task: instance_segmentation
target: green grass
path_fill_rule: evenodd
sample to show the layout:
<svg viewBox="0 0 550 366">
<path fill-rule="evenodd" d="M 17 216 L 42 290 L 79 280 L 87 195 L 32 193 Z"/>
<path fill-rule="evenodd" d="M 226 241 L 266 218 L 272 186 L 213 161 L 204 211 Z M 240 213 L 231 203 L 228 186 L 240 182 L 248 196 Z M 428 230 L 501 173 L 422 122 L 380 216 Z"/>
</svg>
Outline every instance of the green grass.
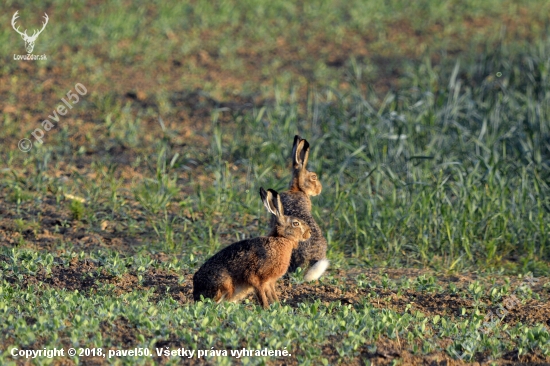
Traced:
<svg viewBox="0 0 550 366">
<path fill-rule="evenodd" d="M 519 323 L 512 325 L 485 322 L 486 307 L 502 304 L 502 297 L 515 293 L 523 304 L 539 296 L 522 287 L 474 283 L 467 287 L 445 289 L 432 277 L 420 276 L 413 280 L 394 281 L 384 277 L 378 282 L 359 275 L 352 285 L 330 275 L 324 277 L 320 285 L 332 285 L 344 291 L 352 289 L 366 295 L 352 306 L 337 302 L 323 303 L 318 300 L 292 307 L 283 303 L 264 310 L 255 303 L 214 305 L 210 302 L 182 305 L 167 293 L 154 301 L 154 287 L 114 295 L 117 285 L 100 282 L 100 271 L 89 273 L 98 285 L 91 294 L 50 288 L 42 284 L 21 287 L 13 282 L 17 276 L 30 276 L 55 265 L 53 255 L 13 249 L 2 264 L 4 278 L 0 288 L 0 312 L 5 320 L 0 325 L 6 341 L 4 350 L 40 342 L 41 347 L 102 348 L 103 353 L 112 348 L 123 348 L 114 328 L 112 333 L 104 329 L 114 323 L 120 328 L 125 323 L 132 331 L 131 347 L 146 348 L 155 356 L 158 342 L 168 342 L 172 348 L 183 347 L 187 349 L 210 351 L 211 347 L 219 350 L 264 349 L 288 350 L 300 363 L 316 364 L 329 362 L 320 346 L 330 344 L 337 351 L 332 362 L 342 362 L 358 357 L 360 352 L 376 352 L 376 342 L 384 337 L 397 342 L 403 342 L 413 355 L 429 354 L 436 351 L 467 361 L 479 354 L 488 354 L 495 359 L 516 348 L 520 356 L 536 352 L 550 354 L 548 329 L 542 324 L 530 326 Z M 459 316 L 427 315 L 408 306 L 404 312 L 376 307 L 372 303 L 389 301 L 375 291 L 392 290 L 399 296 L 411 289 L 419 294 L 455 295 L 459 298 L 484 299 L 472 308 L 463 309 Z M 157 262 L 146 255 L 138 255 L 133 258 L 119 258 L 117 254 L 98 253 L 68 253 L 56 263 L 65 267 L 75 258 L 91 260 L 118 279 L 128 272 L 142 272 L 151 267 L 176 272 L 189 268 L 187 261 L 175 261 L 170 264 Z M 243 357 L 244 364 L 256 364 L 269 361 L 268 357 Z M 125 364 L 150 362 L 150 357 L 117 359 Z M 231 364 L 231 357 L 213 358 L 205 358 L 220 364 Z M 6 364 L 12 358 L 5 352 L 0 360 Z M 453 340 L 441 349 L 441 339 Z"/>
<path fill-rule="evenodd" d="M 174 4 L 113 2 L 96 6 L 53 0 L 46 10 L 39 2 L 20 9 L 20 22 L 30 29 L 47 10 L 51 21 L 36 43 L 35 54 L 48 53 L 48 61 L 39 63 L 5 62 L 0 67 L 0 240 L 0 363 L 10 362 L 9 347 L 36 349 L 51 347 L 153 348 L 157 343 L 196 349 L 287 349 L 298 364 L 334 364 L 383 359 L 375 354 L 389 354 L 387 362 L 406 362 L 388 353 L 387 343 L 419 361 L 441 356 L 467 362 L 483 359 L 489 362 L 534 354 L 546 362 L 550 356 L 548 324 L 509 316 L 499 320 L 491 318 L 512 294 L 521 300 L 520 309 L 547 302 L 550 255 L 550 39 L 547 1 L 431 2 L 316 1 L 302 5 L 280 0 L 268 4 L 260 1 L 178 3 Z M 263 310 L 254 302 L 239 304 L 188 303 L 187 293 L 190 276 L 206 258 L 231 242 L 267 233 L 269 219 L 257 194 L 260 186 L 284 191 L 290 179 L 290 155 L 293 136 L 298 133 L 312 144 L 309 163 L 324 185 L 322 195 L 313 198 L 313 214 L 328 240 L 331 269 L 318 284 L 302 285 L 302 272 L 289 278 L 291 290 L 328 288 Z M 17 150 L 17 141 L 31 134 L 78 81 L 89 91 L 28 154 Z M 468 302 L 454 313 L 440 313 L 447 302 L 421 312 L 410 294 Z M 431 273 L 375 280 L 364 274 L 370 269 L 429 269 Z M 8 26 L 0 30 L 0 49 L 6 54 L 23 53 L 23 42 Z M 540 286 L 516 286 L 513 281 L 526 272 L 541 278 Z M 7 25 L 17 6 L 9 0 L 0 18 Z M 275 364 L 274 358 L 243 358 L 242 364 Z M 447 276 L 477 273 L 473 281 L 447 281 Z M 76 290 L 65 289 L 54 280 L 70 285 L 68 274 L 75 276 Z M 148 358 L 120 358 L 120 363 L 153 362 Z M 231 358 L 207 359 L 214 364 L 232 364 Z M 92 266 L 74 275 L 75 266 Z M 407 303 L 401 307 L 392 302 L 396 297 Z M 349 293 L 361 299 L 346 303 Z"/>
<path fill-rule="evenodd" d="M 288 152 L 279 147 L 287 145 L 294 130 L 308 136 L 313 147 L 310 160 L 325 186 L 324 192 L 315 202 L 314 214 L 326 228 L 332 250 L 369 262 L 385 255 L 396 264 L 402 261 L 412 264 L 439 264 L 451 269 L 459 269 L 474 265 L 489 267 L 502 264 L 512 257 L 520 259 L 522 266 L 535 268 L 540 261 L 548 261 L 548 168 L 550 153 L 547 146 L 549 105 L 548 82 L 548 44 L 544 55 L 531 57 L 524 53 L 505 65 L 500 60 L 508 55 L 487 57 L 484 70 L 480 73 L 477 61 L 439 71 L 422 64 L 401 91 L 389 93 L 379 100 L 355 91 L 346 94 L 311 95 L 311 108 L 299 115 L 297 105 L 277 105 L 260 119 L 253 114 L 243 117 L 242 132 L 254 142 L 244 144 L 228 135 L 223 149 L 226 160 L 246 162 L 259 170 L 271 168 L 284 170 Z M 284 173 L 284 180 L 274 180 L 272 175 L 264 175 L 257 185 L 283 187 L 289 175 Z M 494 76 L 496 69 L 503 74 L 500 78 Z"/>
<path fill-rule="evenodd" d="M 30 29 L 39 25 L 43 12 L 49 11 L 50 23 L 38 39 L 35 53 L 49 53 L 48 61 L 41 64 L 41 68 L 62 67 L 66 76 L 86 84 L 102 85 L 102 97 L 110 90 L 126 92 L 137 88 L 124 82 L 112 82 L 111 76 L 143 79 L 155 83 L 159 96 L 175 87 L 192 89 L 199 88 L 219 97 L 227 98 L 236 94 L 273 95 L 272 84 L 281 85 L 285 91 L 291 85 L 303 87 L 309 85 L 338 87 L 342 83 L 343 65 L 351 66 L 354 57 L 368 62 L 369 81 L 373 82 L 381 76 L 388 78 L 387 68 L 401 67 L 406 58 L 437 57 L 491 47 L 502 42 L 518 46 L 529 40 L 543 38 L 548 32 L 547 14 L 550 9 L 547 1 L 539 0 L 526 3 L 511 0 L 433 2 L 428 0 L 412 3 L 400 0 L 388 2 L 323 0 L 301 4 L 285 0 L 268 3 L 259 0 L 211 2 L 203 1 L 168 4 L 161 2 L 112 2 L 108 5 L 96 6 L 56 0 L 46 9 L 41 2 L 18 8 L 14 1 L 6 1 L 5 9 L 20 10 L 19 24 Z M 0 30 L 0 49 L 4 54 L 23 53 L 22 41 L 9 26 Z M 17 69 L 17 63 L 3 63 L 2 69 L 7 75 Z M 168 75 L 168 69 L 173 62 L 182 66 L 174 75 Z M 0 19 L 10 25 L 11 12 L 5 12 Z M 11 81 L 14 89 L 22 88 L 15 76 Z M 157 76 L 149 71 L 160 68 L 164 72 Z M 212 69 L 218 70 L 214 76 L 210 74 Z M 369 62 L 378 58 L 383 62 Z"/>
</svg>

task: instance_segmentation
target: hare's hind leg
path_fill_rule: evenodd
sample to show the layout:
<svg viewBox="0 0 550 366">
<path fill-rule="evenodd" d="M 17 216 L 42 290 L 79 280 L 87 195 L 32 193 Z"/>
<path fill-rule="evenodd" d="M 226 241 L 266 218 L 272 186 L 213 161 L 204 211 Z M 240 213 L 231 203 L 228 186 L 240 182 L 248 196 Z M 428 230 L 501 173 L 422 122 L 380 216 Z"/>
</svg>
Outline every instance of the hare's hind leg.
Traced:
<svg viewBox="0 0 550 366">
<path fill-rule="evenodd" d="M 222 281 L 216 292 L 216 297 L 215 295 L 214 300 L 217 304 L 218 303 L 225 299 L 230 300 L 233 296 L 235 288 L 234 287 L 231 277 L 227 276 Z"/>
<path fill-rule="evenodd" d="M 269 303 L 267 299 L 266 290 L 264 287 L 259 287 L 261 288 L 255 288 L 255 291 L 259 301 L 263 308 L 265 309 L 269 308 Z"/>
<path fill-rule="evenodd" d="M 277 296 L 277 289 L 275 287 L 275 281 L 274 281 L 270 283 L 269 286 L 271 290 L 271 297 L 273 297 L 273 301 L 276 302 L 280 302 L 279 300 L 279 296 Z"/>
<path fill-rule="evenodd" d="M 272 286 L 266 285 L 265 290 L 268 301 L 272 304 L 273 303 L 276 301 L 274 296 L 273 296 L 274 294 L 271 287 Z"/>
<path fill-rule="evenodd" d="M 229 300 L 233 302 L 238 302 L 245 298 L 253 289 L 251 286 L 245 285 L 236 285 L 234 293 L 232 297 L 227 300 Z"/>
<path fill-rule="evenodd" d="M 275 281 L 271 282 L 267 285 L 268 291 L 267 293 L 270 301 L 272 302 L 270 303 L 279 302 L 279 299 L 276 290 L 275 285 Z"/>
<path fill-rule="evenodd" d="M 269 284 L 265 282 L 261 283 L 263 282 L 258 278 L 249 278 L 249 282 L 250 284 L 254 289 L 257 297 L 260 303 L 263 307 L 265 309 L 269 308 L 269 303 L 267 299 L 266 290 L 269 291 Z"/>
</svg>

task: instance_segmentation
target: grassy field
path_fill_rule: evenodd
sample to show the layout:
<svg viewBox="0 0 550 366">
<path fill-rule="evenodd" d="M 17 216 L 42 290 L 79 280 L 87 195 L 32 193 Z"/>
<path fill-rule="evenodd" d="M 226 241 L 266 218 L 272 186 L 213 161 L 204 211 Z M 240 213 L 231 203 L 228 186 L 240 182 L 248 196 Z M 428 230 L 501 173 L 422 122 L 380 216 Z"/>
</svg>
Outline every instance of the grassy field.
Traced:
<svg viewBox="0 0 550 366">
<path fill-rule="evenodd" d="M 8 0 L 1 15 L 0 50 L 7 60 L 0 65 L 0 364 L 268 364 L 434 365 L 550 363 L 550 4 L 546 1 L 392 1 L 388 2 L 324 0 L 299 4 L 289 1 L 155 2 L 29 2 L 24 6 Z M 302 271 L 278 281 L 282 302 L 264 311 L 252 296 L 240 304 L 193 303 L 191 277 L 205 259 L 229 243 L 268 232 L 269 217 L 259 199 L 259 186 L 283 191 L 289 183 L 291 142 L 297 132 L 311 143 L 309 168 L 317 172 L 324 187 L 321 195 L 312 199 L 314 215 L 329 243 L 330 270 L 317 282 L 304 284 Z M 37 40 L 33 54 L 48 56 L 46 61 L 18 61 L 13 55 L 26 54 L 22 38 L 8 25 L 18 9 L 21 28 L 38 29 L 45 11 L 51 20 Z M 70 357 L 12 358 L 12 350 L 72 349 L 84 352 Z M 191 358 L 158 356 L 157 352 L 181 349 L 196 352 Z M 128 356 L 107 353 L 137 349 L 152 355 Z M 63 98 L 71 104 L 64 115 L 57 112 Z M 289 352 L 279 356 L 253 353 L 257 350 Z M 21 151 L 21 138 L 33 144 L 28 152 Z M 231 354 L 246 349 L 254 354 Z"/>
</svg>

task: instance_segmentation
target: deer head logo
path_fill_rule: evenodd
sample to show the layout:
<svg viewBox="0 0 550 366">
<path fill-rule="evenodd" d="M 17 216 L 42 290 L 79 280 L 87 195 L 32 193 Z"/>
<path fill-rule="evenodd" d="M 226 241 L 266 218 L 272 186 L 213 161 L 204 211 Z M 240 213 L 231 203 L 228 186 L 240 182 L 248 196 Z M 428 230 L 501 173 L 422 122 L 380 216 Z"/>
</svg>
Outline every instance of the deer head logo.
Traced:
<svg viewBox="0 0 550 366">
<path fill-rule="evenodd" d="M 18 11 L 12 16 L 12 21 L 11 23 L 13 28 L 17 33 L 21 35 L 25 43 L 25 47 L 28 54 L 32 53 L 36 40 L 42 31 L 43 31 L 47 24 L 49 19 L 46 13 L 44 14 L 45 21 L 41 30 L 40 31 L 34 30 L 32 36 L 27 35 L 27 29 L 23 32 L 19 31 L 19 26 L 16 28 L 15 24 L 18 17 Z"/>
</svg>

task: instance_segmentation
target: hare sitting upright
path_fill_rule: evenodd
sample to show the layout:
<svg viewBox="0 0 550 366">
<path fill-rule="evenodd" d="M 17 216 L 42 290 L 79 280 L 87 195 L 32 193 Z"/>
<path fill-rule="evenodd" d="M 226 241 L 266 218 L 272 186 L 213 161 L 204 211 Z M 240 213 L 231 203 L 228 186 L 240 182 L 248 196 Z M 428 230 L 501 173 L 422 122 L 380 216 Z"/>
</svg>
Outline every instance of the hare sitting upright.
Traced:
<svg viewBox="0 0 550 366">
<path fill-rule="evenodd" d="M 310 236 L 310 228 L 305 222 L 297 218 L 284 215 L 280 197 L 276 191 L 270 189 L 266 192 L 262 187 L 260 189 L 261 198 L 267 210 L 275 216 L 275 221 L 270 233 L 267 237 L 258 237 L 234 243 L 221 250 L 205 262 L 193 276 L 193 296 L 195 301 L 199 301 L 201 297 L 211 298 L 218 302 L 224 299 L 231 301 L 237 301 L 245 297 L 250 291 L 254 289 L 261 305 L 265 308 L 269 307 L 268 298 L 270 302 L 279 301 L 275 288 L 275 282 L 288 271 L 292 250 L 296 248 L 300 240 L 307 240 Z"/>
<path fill-rule="evenodd" d="M 293 251 L 290 266 L 288 271 L 293 272 L 299 267 L 306 268 L 311 266 L 304 277 L 305 281 L 312 281 L 318 279 L 324 273 L 330 263 L 326 258 L 327 242 L 322 233 L 320 228 L 314 219 L 311 212 L 311 203 L 310 196 L 315 196 L 321 194 L 322 186 L 318 179 L 316 173 L 308 171 L 306 167 L 309 155 L 309 144 L 306 139 L 302 139 L 297 134 L 294 139 L 292 154 L 292 178 L 290 184 L 290 189 L 280 194 L 284 210 L 284 214 L 296 217 L 306 222 L 311 230 L 311 237 L 307 240 L 300 242 L 297 249 Z"/>
</svg>

